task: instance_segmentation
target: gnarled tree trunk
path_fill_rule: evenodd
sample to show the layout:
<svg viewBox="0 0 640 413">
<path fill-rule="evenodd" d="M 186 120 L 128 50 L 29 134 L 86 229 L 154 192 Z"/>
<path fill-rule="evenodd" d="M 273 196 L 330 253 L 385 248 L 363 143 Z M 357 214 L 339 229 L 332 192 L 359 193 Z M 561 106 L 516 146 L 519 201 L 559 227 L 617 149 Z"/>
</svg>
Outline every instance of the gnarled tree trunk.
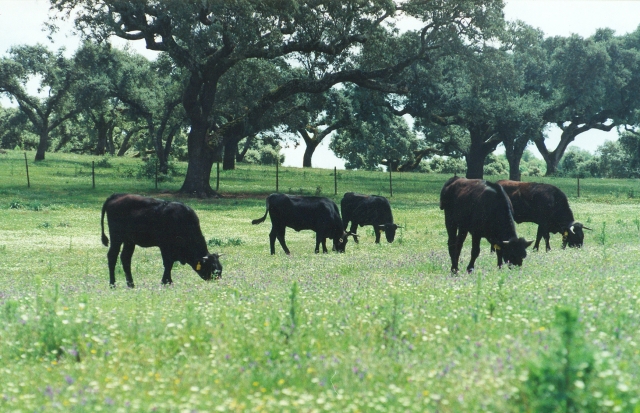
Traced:
<svg viewBox="0 0 640 413">
<path fill-rule="evenodd" d="M 215 150 L 209 147 L 206 141 L 206 135 L 207 129 L 205 124 L 198 124 L 194 122 L 192 124 L 188 139 L 188 164 L 187 171 L 184 182 L 179 192 L 186 194 L 203 198 L 217 195 L 210 185 L 211 170 L 215 159 Z"/>
</svg>

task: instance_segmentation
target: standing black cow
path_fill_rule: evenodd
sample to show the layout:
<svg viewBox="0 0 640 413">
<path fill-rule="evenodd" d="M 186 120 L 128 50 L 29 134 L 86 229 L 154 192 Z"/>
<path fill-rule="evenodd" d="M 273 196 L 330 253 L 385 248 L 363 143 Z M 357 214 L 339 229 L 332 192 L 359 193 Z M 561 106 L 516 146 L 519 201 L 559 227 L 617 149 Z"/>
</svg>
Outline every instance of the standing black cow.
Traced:
<svg viewBox="0 0 640 413">
<path fill-rule="evenodd" d="M 343 225 L 345 232 L 350 221 L 351 225 L 350 233 L 356 234 L 358 226 L 372 225 L 376 236 L 375 243 L 380 243 L 381 233 L 384 230 L 387 241 L 390 243 L 394 241 L 396 231 L 398 227 L 393 221 L 390 203 L 385 197 L 373 195 L 364 195 L 350 192 L 346 193 L 341 201 L 341 209 Z M 356 237 L 354 240 L 358 242 Z"/>
<path fill-rule="evenodd" d="M 460 253 L 467 234 L 472 233 L 472 240 L 471 259 L 467 268 L 468 273 L 473 270 L 475 261 L 479 255 L 481 238 L 486 238 L 497 252 L 499 268 L 504 262 L 520 266 L 526 255 L 526 248 L 533 242 L 517 237 L 512 212 L 512 207 L 508 197 L 500 185 L 482 180 L 454 177 L 448 180 L 441 191 L 440 200 L 440 207 L 445 213 L 445 222 L 448 235 L 448 248 L 452 263 L 451 272 L 457 272 Z"/>
<path fill-rule="evenodd" d="M 292 196 L 274 193 L 268 196 L 266 200 L 266 212 L 262 218 L 252 220 L 252 224 L 259 224 L 265 221 L 267 214 L 271 216 L 272 228 L 269 235 L 271 255 L 275 254 L 275 242 L 277 238 L 286 254 L 291 254 L 285 243 L 285 231 L 287 226 L 297 231 L 308 229 L 316 232 L 316 243 L 315 252 L 319 253 L 319 245 L 322 244 L 323 252 L 327 253 L 326 238 L 331 238 L 333 242 L 333 251 L 344 252 L 348 235 L 354 235 L 344 232 L 342 225 L 342 221 L 336 204 L 328 198 L 311 196 Z"/>
<path fill-rule="evenodd" d="M 561 233 L 563 242 L 562 248 L 571 247 L 582 247 L 584 240 L 584 234 L 583 229 L 590 230 L 581 223 L 574 220 L 573 214 L 569 206 L 567 196 L 558 188 L 550 184 L 521 182 L 506 180 L 496 182 L 502 186 L 509 197 L 513 206 L 514 218 L 517 223 L 530 222 L 538 224 L 537 236 L 533 249 L 538 250 L 541 238 L 545 239 L 546 251 L 550 250 L 549 233 Z"/>
<path fill-rule="evenodd" d="M 164 268 L 162 284 L 172 284 L 171 273 L 174 262 L 178 261 L 182 264 L 188 263 L 203 280 L 210 280 L 213 274 L 216 279 L 221 277 L 222 267 L 219 261 L 219 254 L 209 254 L 206 243 L 201 231 L 197 215 L 191 208 L 181 203 L 154 199 L 132 194 L 112 194 L 104 203 L 101 216 L 102 242 L 105 246 L 110 245 L 104 231 L 104 218 L 106 213 L 111 243 L 108 253 L 108 261 L 111 287 L 115 287 L 115 267 L 122 243 L 125 245 L 120 256 L 128 287 L 134 287 L 131 271 L 131 259 L 136 245 L 145 248 L 155 246 L 160 247 Z"/>
</svg>

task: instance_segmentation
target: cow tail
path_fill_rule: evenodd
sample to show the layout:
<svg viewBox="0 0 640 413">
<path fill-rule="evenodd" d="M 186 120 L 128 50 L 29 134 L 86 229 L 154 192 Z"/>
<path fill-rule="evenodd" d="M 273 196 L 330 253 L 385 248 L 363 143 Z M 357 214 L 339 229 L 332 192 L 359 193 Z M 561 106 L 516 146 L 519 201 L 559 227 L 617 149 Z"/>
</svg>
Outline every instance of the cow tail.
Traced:
<svg viewBox="0 0 640 413">
<path fill-rule="evenodd" d="M 106 207 L 107 203 L 105 202 L 102 209 L 101 220 L 102 238 L 102 242 L 104 246 L 108 246 L 109 244 L 109 240 L 104 231 L 104 218 L 106 210 Z"/>
<path fill-rule="evenodd" d="M 266 210 L 264 216 L 260 218 L 252 220 L 252 224 L 254 225 L 259 224 L 265 221 L 266 218 L 269 210 L 269 198 L 267 198 L 266 201 Z"/>
</svg>

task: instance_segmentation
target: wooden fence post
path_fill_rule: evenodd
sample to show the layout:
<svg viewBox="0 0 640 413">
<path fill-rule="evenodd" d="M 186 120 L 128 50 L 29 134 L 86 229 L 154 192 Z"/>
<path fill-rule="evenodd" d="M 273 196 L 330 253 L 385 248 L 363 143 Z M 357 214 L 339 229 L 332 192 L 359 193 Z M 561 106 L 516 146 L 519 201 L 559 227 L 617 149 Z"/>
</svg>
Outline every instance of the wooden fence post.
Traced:
<svg viewBox="0 0 640 413">
<path fill-rule="evenodd" d="M 394 196 L 393 195 L 392 184 L 392 161 L 389 161 L 389 179 L 390 193 L 390 197 Z"/>
<path fill-rule="evenodd" d="M 277 159 L 276 162 L 276 193 L 280 192 L 279 191 L 279 159 Z"/>
<path fill-rule="evenodd" d="M 337 168 L 338 167 L 334 166 L 334 194 L 337 195 L 337 190 L 338 192 L 337 185 Z"/>
<path fill-rule="evenodd" d="M 30 188 L 30 182 L 28 166 L 26 151 L 24 154 L 25 162 L 26 172 L 27 178 L 28 188 Z"/>
<path fill-rule="evenodd" d="M 92 188 L 95 189 L 95 161 L 92 161 Z"/>
<path fill-rule="evenodd" d="M 580 197 L 580 178 L 578 174 L 577 181 L 577 197 Z"/>
</svg>

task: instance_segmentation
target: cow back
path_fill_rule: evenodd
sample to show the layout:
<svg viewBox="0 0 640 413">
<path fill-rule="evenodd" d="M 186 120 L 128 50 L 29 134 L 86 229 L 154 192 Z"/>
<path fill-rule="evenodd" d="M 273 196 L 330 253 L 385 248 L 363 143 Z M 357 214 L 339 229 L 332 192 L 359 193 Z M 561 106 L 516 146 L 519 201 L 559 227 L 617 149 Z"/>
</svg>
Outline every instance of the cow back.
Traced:
<svg viewBox="0 0 640 413">
<path fill-rule="evenodd" d="M 341 202 L 342 217 L 344 222 L 355 220 L 361 225 L 378 225 L 382 224 L 393 223 L 393 217 L 389 201 L 385 197 L 374 195 L 365 195 L 351 192 L 345 194 Z"/>
<path fill-rule="evenodd" d="M 516 236 L 515 226 L 511 204 L 505 192 L 500 185 L 482 180 L 455 177 L 448 180 L 441 191 L 440 208 L 444 210 L 446 219 L 450 225 L 454 225 L 461 230 L 486 238 L 492 242 L 508 240 Z"/>
</svg>

